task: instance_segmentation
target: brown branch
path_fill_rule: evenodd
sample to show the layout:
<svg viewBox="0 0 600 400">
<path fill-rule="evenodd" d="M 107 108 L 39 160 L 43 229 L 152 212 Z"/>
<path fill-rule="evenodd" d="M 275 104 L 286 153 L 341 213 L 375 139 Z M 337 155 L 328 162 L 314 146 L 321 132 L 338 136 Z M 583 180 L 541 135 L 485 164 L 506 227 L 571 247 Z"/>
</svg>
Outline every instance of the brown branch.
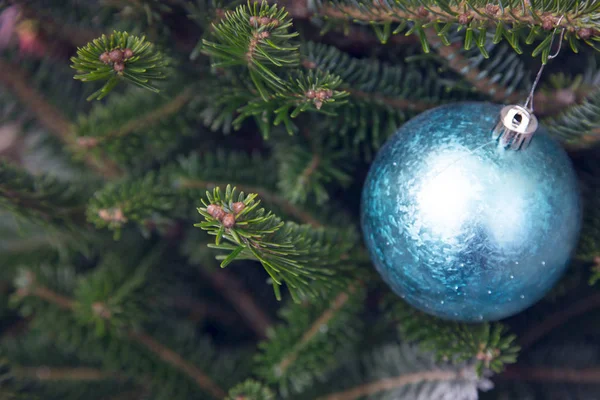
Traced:
<svg viewBox="0 0 600 400">
<path fill-rule="evenodd" d="M 142 332 L 130 330 L 127 335 L 133 340 L 142 345 L 155 354 L 162 360 L 170 364 L 193 379 L 198 385 L 198 386 L 217 398 L 224 398 L 227 394 L 199 369 L 187 361 L 177 353 L 161 344 L 151 337 Z M 20 289 L 22 295 L 32 295 L 54 304 L 61 308 L 69 310 L 74 310 L 77 302 L 67 297 L 52 291 L 51 289 L 32 283 L 31 287 Z M 35 277 L 31 276 L 29 281 L 34 282 Z"/>
<path fill-rule="evenodd" d="M 157 109 L 149 111 L 148 113 L 144 114 L 137 118 L 126 123 L 116 130 L 108 133 L 101 137 L 97 138 L 99 141 L 111 139 L 129 134 L 134 131 L 139 131 L 152 126 L 163 119 L 168 117 L 177 112 L 192 98 L 192 89 L 187 89 L 178 95 L 169 102 Z"/>
<path fill-rule="evenodd" d="M 461 378 L 461 372 L 451 371 L 425 371 L 404 375 L 393 378 L 389 378 L 358 386 L 352 389 L 342 392 L 331 394 L 327 396 L 319 398 L 318 400 L 348 400 L 355 399 L 375 394 L 383 391 L 396 389 L 407 385 L 433 381 L 448 381 Z"/>
<path fill-rule="evenodd" d="M 349 5 L 324 6 L 317 11 L 319 15 L 335 19 L 369 22 L 402 22 L 406 20 L 420 21 L 424 23 L 430 22 L 447 23 L 456 23 L 468 12 L 467 20 L 493 24 L 500 22 L 510 25 L 522 24 L 527 25 L 541 25 L 540 21 L 547 21 L 551 24 L 550 29 L 557 28 L 565 28 L 571 32 L 583 28 L 594 28 L 593 22 L 581 17 L 576 13 L 564 13 L 560 21 L 552 11 L 532 13 L 530 9 L 518 7 L 513 7 L 503 12 L 499 9 L 485 7 L 474 7 L 460 2 L 447 5 L 450 12 L 434 5 L 426 7 L 415 7 L 412 11 L 408 8 L 402 9 L 396 7 L 392 10 L 376 5 L 368 8 Z M 596 31 L 590 35 L 599 35 Z"/>
<path fill-rule="evenodd" d="M 79 381 L 94 381 L 112 379 L 118 379 L 119 377 L 113 373 L 110 373 L 99 369 L 83 367 L 67 368 L 40 366 L 38 367 L 17 367 L 11 368 L 11 373 L 20 379 L 34 379 L 44 381 L 58 381 L 62 380 Z"/>
<path fill-rule="evenodd" d="M 553 382 L 583 384 L 600 384 L 600 368 L 575 369 L 565 368 L 535 367 L 530 367 L 513 365 L 508 367 L 503 373 L 497 376 L 497 379 L 516 381 L 543 382 Z"/>
<path fill-rule="evenodd" d="M 302 210 L 292 203 L 283 197 L 265 190 L 261 188 L 247 185 L 231 184 L 246 193 L 255 193 L 268 203 L 274 204 L 281 208 L 286 213 L 303 223 L 308 224 L 316 228 L 323 227 L 323 224 L 322 224 L 308 213 Z M 181 187 L 187 189 L 201 189 L 221 186 L 222 187 L 227 185 L 227 183 L 212 182 L 206 181 L 187 179 L 183 179 L 181 182 Z"/>
<path fill-rule="evenodd" d="M 391 106 L 391 107 L 399 109 L 417 111 L 424 111 L 430 109 L 439 105 L 440 104 L 429 102 L 396 98 L 392 98 L 373 93 L 364 92 L 359 90 L 350 89 L 346 88 L 345 90 L 352 96 L 359 99 L 363 99 Z"/>
<path fill-rule="evenodd" d="M 596 293 L 573 304 L 564 309 L 552 314 L 546 319 L 540 323 L 535 325 L 527 332 L 520 336 L 520 342 L 522 349 L 528 348 L 547 334 L 571 319 L 594 309 L 600 307 L 600 293 Z"/>
<path fill-rule="evenodd" d="M 487 94 L 495 101 L 502 102 L 517 103 L 525 100 L 526 94 L 519 92 L 508 93 L 508 89 L 503 86 L 492 82 L 490 78 L 484 77 L 480 77 L 480 71 L 470 65 L 468 60 L 459 53 L 463 45 L 456 43 L 449 46 L 445 46 L 434 30 L 426 28 L 425 33 L 428 41 L 434 49 L 436 49 L 439 55 L 447 61 L 448 67 L 460 75 L 475 87 L 479 92 Z"/>
<path fill-rule="evenodd" d="M 268 329 L 272 324 L 270 317 L 260 308 L 254 299 L 236 276 L 224 270 L 219 270 L 212 272 L 207 272 L 208 277 L 213 285 L 232 305 L 238 313 L 246 322 L 251 329 L 255 332 L 258 337 L 262 339 L 266 338 L 266 334 Z"/>
<path fill-rule="evenodd" d="M 277 364 L 276 369 L 283 374 L 287 369 L 297 358 L 299 353 L 310 341 L 315 335 L 319 333 L 321 328 L 327 324 L 346 303 L 350 299 L 350 295 L 356 290 L 354 286 L 350 286 L 347 292 L 342 292 L 331 302 L 330 307 L 326 309 L 324 313 L 312 324 L 308 331 L 307 330 L 295 347 Z"/>
<path fill-rule="evenodd" d="M 13 92 L 23 105 L 29 108 L 43 127 L 53 134 L 63 143 L 72 148 L 76 145 L 76 139 L 72 125 L 60 110 L 59 110 L 46 101 L 41 94 L 28 84 L 29 78 L 20 70 L 19 66 L 7 61 L 0 59 L 0 83 Z M 100 160 L 94 157 L 85 157 L 84 162 L 97 171 L 106 177 L 115 177 L 118 173 L 117 167 L 110 160 Z"/>
<path fill-rule="evenodd" d="M 321 160 L 319 155 L 315 153 L 311 159 L 310 163 L 307 166 L 303 171 L 300 176 L 299 180 L 301 184 L 301 185 L 305 185 L 306 183 L 310 178 L 312 174 L 316 171 L 320 164 Z"/>
<path fill-rule="evenodd" d="M 211 318 L 225 324 L 232 324 L 240 322 L 237 314 L 215 303 L 208 303 L 186 296 L 177 296 L 172 298 L 170 303 L 173 307 L 189 311 L 189 318 L 194 321 L 198 321 L 204 318 Z"/>
<path fill-rule="evenodd" d="M 162 360 L 170 364 L 187 375 L 195 381 L 197 385 L 209 393 L 216 398 L 224 398 L 227 394 L 198 368 L 191 364 L 178 354 L 155 340 L 153 338 L 142 332 L 129 331 L 129 337 L 143 345 Z"/>
</svg>

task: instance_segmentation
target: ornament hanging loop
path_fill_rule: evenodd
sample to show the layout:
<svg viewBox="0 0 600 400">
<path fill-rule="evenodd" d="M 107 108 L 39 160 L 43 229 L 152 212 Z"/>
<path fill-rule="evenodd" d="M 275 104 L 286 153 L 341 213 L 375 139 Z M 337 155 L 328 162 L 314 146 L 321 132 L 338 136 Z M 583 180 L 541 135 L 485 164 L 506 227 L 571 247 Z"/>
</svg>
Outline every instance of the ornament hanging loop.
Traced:
<svg viewBox="0 0 600 400">
<path fill-rule="evenodd" d="M 493 130 L 492 136 L 494 140 L 499 140 L 500 145 L 505 148 L 509 147 L 514 150 L 525 149 L 531 141 L 538 127 L 538 121 L 536 117 L 533 113 L 534 109 L 533 102 L 535 90 L 538 84 L 546 64 L 542 64 L 537 74 L 534 82 L 527 98 L 523 106 L 517 105 L 512 105 L 506 106 L 501 110 L 499 121 Z M 565 30 L 563 27 L 560 34 L 558 47 L 555 53 L 548 56 L 548 59 L 552 59 L 558 56 L 562 46 Z M 551 49 L 558 28 L 556 28 L 550 43 Z M 558 26 L 564 17 L 564 15 L 557 21 Z"/>
</svg>

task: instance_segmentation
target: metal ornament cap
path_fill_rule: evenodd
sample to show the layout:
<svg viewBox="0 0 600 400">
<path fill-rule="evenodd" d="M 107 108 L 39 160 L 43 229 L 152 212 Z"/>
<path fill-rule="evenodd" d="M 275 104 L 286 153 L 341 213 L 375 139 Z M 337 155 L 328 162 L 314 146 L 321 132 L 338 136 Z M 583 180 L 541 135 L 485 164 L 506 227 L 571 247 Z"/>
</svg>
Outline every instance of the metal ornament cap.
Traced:
<svg viewBox="0 0 600 400">
<path fill-rule="evenodd" d="M 500 119 L 493 131 L 493 139 L 498 140 L 501 146 L 505 147 L 509 147 L 514 150 L 524 149 L 527 148 L 538 128 L 538 121 L 535 115 L 525 107 L 517 105 L 509 105 L 502 108 L 500 112 Z"/>
</svg>

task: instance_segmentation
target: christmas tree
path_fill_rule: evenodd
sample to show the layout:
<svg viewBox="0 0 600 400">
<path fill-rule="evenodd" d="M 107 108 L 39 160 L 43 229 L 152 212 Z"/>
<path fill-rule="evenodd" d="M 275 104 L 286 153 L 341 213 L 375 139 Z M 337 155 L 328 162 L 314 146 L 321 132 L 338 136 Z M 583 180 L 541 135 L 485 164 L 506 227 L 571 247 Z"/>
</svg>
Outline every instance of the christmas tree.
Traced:
<svg viewBox="0 0 600 400">
<path fill-rule="evenodd" d="M 594 287 L 600 276 L 597 143 L 600 138 L 600 2 L 589 0 L 476 0 L 312 1 L 112 0 L 90 1 L 0 0 L 0 353 L 0 399 L 342 399 L 594 399 L 600 397 L 599 296 Z M 532 90 L 538 69 L 547 64 L 533 95 L 536 115 L 551 137 L 567 151 L 575 167 L 583 206 L 581 237 L 565 274 L 545 297 L 523 311 L 500 321 L 472 323 L 442 319 L 419 310 L 394 293 L 377 273 L 361 233 L 360 201 L 365 177 L 379 149 L 407 120 L 435 107 L 467 101 L 522 105 Z"/>
</svg>

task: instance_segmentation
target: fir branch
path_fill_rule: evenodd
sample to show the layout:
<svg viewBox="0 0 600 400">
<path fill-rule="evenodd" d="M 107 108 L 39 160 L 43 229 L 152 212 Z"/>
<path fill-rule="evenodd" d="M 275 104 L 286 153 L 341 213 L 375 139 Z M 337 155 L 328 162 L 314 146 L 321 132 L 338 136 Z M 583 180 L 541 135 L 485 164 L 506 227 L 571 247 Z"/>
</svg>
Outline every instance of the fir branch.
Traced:
<svg viewBox="0 0 600 400">
<path fill-rule="evenodd" d="M 354 287 L 352 287 L 346 292 L 340 292 L 331 303 L 329 308 L 327 308 L 302 336 L 295 347 L 274 367 L 278 374 L 282 375 L 286 374 L 287 370 L 298 358 L 299 352 L 303 351 L 307 344 L 311 342 L 315 335 L 319 334 L 329 323 L 331 319 L 335 317 L 339 310 L 347 303 L 354 291 Z"/>
<path fill-rule="evenodd" d="M 33 176 L 26 171 L 0 160 L 0 204 L 15 214 L 40 224 L 60 228 L 71 228 L 84 225 L 84 207 L 88 197 L 87 190 L 74 184 L 68 184 L 48 176 Z"/>
<path fill-rule="evenodd" d="M 86 116 L 80 116 L 74 128 L 78 137 L 79 153 L 86 156 L 92 154 L 112 159 L 125 169 L 136 167 L 142 169 L 148 165 L 164 159 L 180 146 L 182 139 L 190 136 L 193 129 L 191 125 L 196 121 L 196 111 L 189 105 L 193 94 L 193 88 L 189 87 L 178 90 L 169 90 L 168 94 L 157 96 L 150 96 L 144 91 L 136 88 L 121 95 L 112 96 L 105 104 L 97 103 Z"/>
<path fill-rule="evenodd" d="M 580 104 L 572 106 L 557 116 L 546 118 L 544 124 L 550 133 L 566 143 L 566 145 L 574 150 L 591 147 L 600 140 L 600 91 L 596 90 Z"/>
<path fill-rule="evenodd" d="M 417 310 L 402 301 L 390 297 L 391 307 L 388 317 L 397 322 L 400 335 L 406 340 L 418 343 L 421 348 L 427 351 L 432 351 L 438 359 L 457 361 L 470 361 L 475 363 L 477 373 L 481 375 L 484 369 L 490 369 L 495 372 L 499 372 L 503 369 L 505 364 L 515 363 L 520 348 L 514 344 L 516 336 L 508 333 L 506 328 L 502 324 L 496 323 L 491 324 L 487 323 L 476 325 L 441 320 Z"/>
<path fill-rule="evenodd" d="M 116 31 L 108 37 L 103 35 L 77 50 L 77 57 L 71 57 L 72 67 L 78 71 L 74 78 L 86 82 L 90 81 L 103 80 L 107 81 L 103 87 L 89 96 L 88 100 L 95 99 L 99 100 L 106 96 L 121 80 L 126 80 L 139 87 L 155 92 L 159 92 L 158 88 L 152 85 L 153 80 L 161 80 L 166 78 L 165 72 L 168 64 L 166 57 L 156 50 L 153 44 L 145 41 L 145 37 L 130 36 L 127 32 L 120 32 Z"/>
<path fill-rule="evenodd" d="M 240 66 L 244 67 L 260 96 L 266 101 L 271 93 L 284 90 L 286 86 L 286 81 L 271 69 L 276 68 L 289 68 L 297 66 L 299 62 L 298 46 L 292 41 L 299 33 L 289 31 L 292 24 L 287 12 L 283 9 L 279 9 L 276 3 L 269 6 L 266 1 L 253 3 L 249 1 L 247 6 L 239 6 L 233 11 L 227 11 L 220 22 L 212 26 L 211 36 L 214 41 L 203 39 L 203 52 L 215 59 L 214 68 Z"/>
<path fill-rule="evenodd" d="M 141 344 L 161 359 L 187 375 L 195 381 L 197 385 L 209 393 L 216 398 L 222 398 L 227 394 L 218 386 L 202 371 L 187 361 L 180 355 L 160 343 L 147 334 L 142 332 L 130 331 L 128 335 L 132 339 Z"/>
<path fill-rule="evenodd" d="M 364 149 L 368 159 L 372 151 L 380 146 L 388 136 L 395 132 L 400 124 L 417 113 L 451 101 L 463 100 L 472 94 L 457 90 L 450 90 L 440 77 L 439 71 L 429 63 L 417 62 L 395 65 L 367 59 L 353 58 L 331 46 L 308 42 L 301 47 L 302 67 L 338 76 L 342 79 L 339 89 L 349 93 L 347 105 L 336 110 L 336 115 L 323 121 L 320 129 L 334 132 L 347 147 Z"/>
<path fill-rule="evenodd" d="M 225 267 L 235 259 L 249 259 L 259 261 L 269 274 L 276 297 L 281 300 L 280 286 L 285 282 L 295 302 L 304 296 L 315 297 L 326 287 L 332 288 L 342 282 L 334 278 L 336 271 L 344 270 L 344 260 L 355 244 L 356 238 L 350 229 L 346 232 L 313 228 L 284 222 L 273 214 L 259 207 L 260 201 L 256 201 L 257 194 L 244 195 L 243 193 L 236 195 L 235 190 L 228 185 L 226 191 L 222 194 L 218 187 L 206 194 L 206 199 L 202 200 L 204 207 L 198 208 L 198 212 L 204 217 L 205 221 L 194 225 L 216 236 L 214 248 L 229 251 L 228 255 L 222 257 L 221 267 Z"/>
<path fill-rule="evenodd" d="M 331 394 L 317 399 L 320 400 L 347 400 L 358 399 L 367 396 L 371 396 L 381 392 L 399 388 L 405 386 L 424 382 L 447 381 L 461 379 L 461 372 L 451 371 L 441 371 L 424 371 L 411 374 L 402 375 L 394 378 L 388 378 L 358 386 L 354 388 L 341 392 Z"/>
<path fill-rule="evenodd" d="M 323 375 L 337 363 L 336 355 L 348 348 L 356 339 L 361 326 L 357 319 L 357 315 L 362 308 L 365 290 L 361 283 L 353 283 L 345 289 L 331 292 L 325 299 L 311 303 L 291 304 L 279 313 L 286 322 L 270 332 L 269 339 L 259 344 L 260 352 L 256 358 L 258 370 L 258 375 L 270 383 L 276 383 L 284 395 L 301 391 L 312 383 L 316 377 Z"/>
<path fill-rule="evenodd" d="M 267 203 L 273 204 L 280 208 L 287 214 L 296 219 L 302 223 L 307 224 L 315 228 L 322 228 L 324 225 L 310 214 L 303 210 L 301 207 L 294 204 L 282 196 L 272 191 L 266 190 L 262 188 L 243 184 L 244 183 L 224 182 L 217 182 L 186 179 L 179 180 L 179 186 L 184 189 L 207 189 L 225 186 L 232 184 L 241 191 L 247 193 L 255 193 Z"/>
<path fill-rule="evenodd" d="M 173 191 L 169 189 L 168 184 L 153 172 L 141 179 L 123 184 L 117 182 L 106 185 L 102 190 L 98 191 L 90 201 L 86 213 L 88 220 L 100 228 L 107 227 L 114 230 L 117 236 L 121 229 L 128 221 L 143 222 L 150 219 L 156 214 L 171 211 L 173 216 L 178 215 L 173 210 L 176 200 Z"/>
<path fill-rule="evenodd" d="M 343 0 L 324 3 L 317 13 L 325 17 L 340 20 L 351 20 L 357 22 L 382 24 L 392 30 L 389 26 L 393 23 L 401 25 L 393 31 L 401 32 L 408 22 L 413 23 L 407 34 L 414 33 L 418 35 L 425 51 L 429 51 L 426 35 L 424 30 L 429 27 L 435 27 L 438 35 L 447 42 L 447 33 L 454 25 L 466 29 L 465 46 L 467 50 L 474 44 L 484 49 L 486 32 L 490 28 L 496 30 L 495 43 L 505 38 L 518 53 L 522 52 L 519 42 L 523 30 L 530 29 L 527 43 L 531 43 L 537 37 L 544 39 L 533 52 L 534 56 L 541 53 L 544 64 L 550 52 L 551 38 L 554 30 L 565 29 L 567 39 L 576 50 L 575 39 L 581 39 L 591 46 L 598 34 L 594 22 L 598 11 L 595 2 L 571 3 L 558 4 L 542 2 L 536 3 L 525 3 L 520 0 L 508 0 L 496 5 L 490 3 L 486 0 L 470 0 L 466 2 L 450 0 L 420 0 L 416 2 L 382 2 L 358 4 Z"/>
<path fill-rule="evenodd" d="M 575 317 L 582 315 L 590 311 L 600 307 L 600 292 L 589 296 L 551 314 L 542 321 L 541 323 L 533 324 L 530 329 L 519 336 L 519 342 L 523 350 L 529 348 L 546 335 Z"/>
<path fill-rule="evenodd" d="M 243 399 L 254 400 L 275 400 L 275 395 L 270 389 L 259 382 L 251 379 L 249 379 L 232 388 L 229 392 L 228 397 L 224 400 L 239 400 Z"/>
<path fill-rule="evenodd" d="M 292 202 L 298 204 L 305 203 L 310 199 L 314 199 L 317 205 L 324 205 L 329 199 L 329 192 L 335 190 L 336 186 L 346 187 L 352 182 L 351 173 L 352 168 L 347 153 L 336 148 L 338 143 L 325 137 L 320 132 L 315 134 L 305 129 L 303 138 L 295 137 L 279 139 L 274 146 L 275 156 L 279 165 L 279 179 L 278 186 L 281 192 Z"/>
<path fill-rule="evenodd" d="M 76 137 L 74 133 L 72 124 L 65 118 L 60 111 L 47 102 L 41 94 L 28 84 L 29 77 L 20 71 L 19 67 L 11 63 L 0 58 L 0 82 L 15 94 L 19 98 L 20 102 L 31 110 L 44 128 L 54 135 L 69 148 L 73 149 L 76 144 Z M 118 170 L 114 164 L 107 160 L 94 157 L 87 157 L 83 161 L 94 170 L 107 178 L 114 177 L 118 174 Z"/>
<path fill-rule="evenodd" d="M 158 108 L 141 115 L 138 115 L 136 119 L 130 120 L 116 129 L 103 134 L 100 140 L 110 140 L 118 137 L 127 135 L 135 131 L 138 131 L 150 128 L 162 120 L 180 112 L 181 108 L 185 106 L 192 97 L 192 89 L 185 89 L 179 94 Z"/>
<path fill-rule="evenodd" d="M 205 373 L 195 366 L 187 361 L 180 355 L 160 343 L 152 337 L 141 331 L 132 329 L 127 332 L 127 336 L 132 340 L 140 344 L 159 358 L 185 374 L 196 382 L 198 386 L 212 395 L 217 398 L 222 398 L 226 396 L 225 392 L 210 379 Z M 79 306 L 76 301 L 66 296 L 53 291 L 49 288 L 37 283 L 35 275 L 29 273 L 28 278 L 21 282 L 21 286 L 17 294 L 21 297 L 34 296 L 65 310 L 76 312 Z"/>
<path fill-rule="evenodd" d="M 209 279 L 215 288 L 228 300 L 259 338 L 264 339 L 267 335 L 267 331 L 273 324 L 270 317 L 264 312 L 244 286 L 242 282 L 234 275 L 229 273 L 225 270 L 220 270 L 207 273 Z"/>
<path fill-rule="evenodd" d="M 117 375 L 99 369 L 86 367 L 74 367 L 70 368 L 41 366 L 39 367 L 13 367 L 12 372 L 15 377 L 19 379 L 33 379 L 43 381 L 90 381 L 117 380 L 122 379 Z"/>
<path fill-rule="evenodd" d="M 495 82 L 488 74 L 484 74 L 477 68 L 473 66 L 469 59 L 462 54 L 462 46 L 458 43 L 453 43 L 449 45 L 444 45 L 443 41 L 434 29 L 430 28 L 424 30 L 425 35 L 431 46 L 446 61 L 449 68 L 461 76 L 480 92 L 490 96 L 493 101 L 504 103 L 515 104 L 523 102 L 528 95 L 523 92 L 516 92 L 506 85 L 502 85 Z M 514 73 L 514 66 L 505 69 L 510 69 L 511 73 Z"/>
</svg>

